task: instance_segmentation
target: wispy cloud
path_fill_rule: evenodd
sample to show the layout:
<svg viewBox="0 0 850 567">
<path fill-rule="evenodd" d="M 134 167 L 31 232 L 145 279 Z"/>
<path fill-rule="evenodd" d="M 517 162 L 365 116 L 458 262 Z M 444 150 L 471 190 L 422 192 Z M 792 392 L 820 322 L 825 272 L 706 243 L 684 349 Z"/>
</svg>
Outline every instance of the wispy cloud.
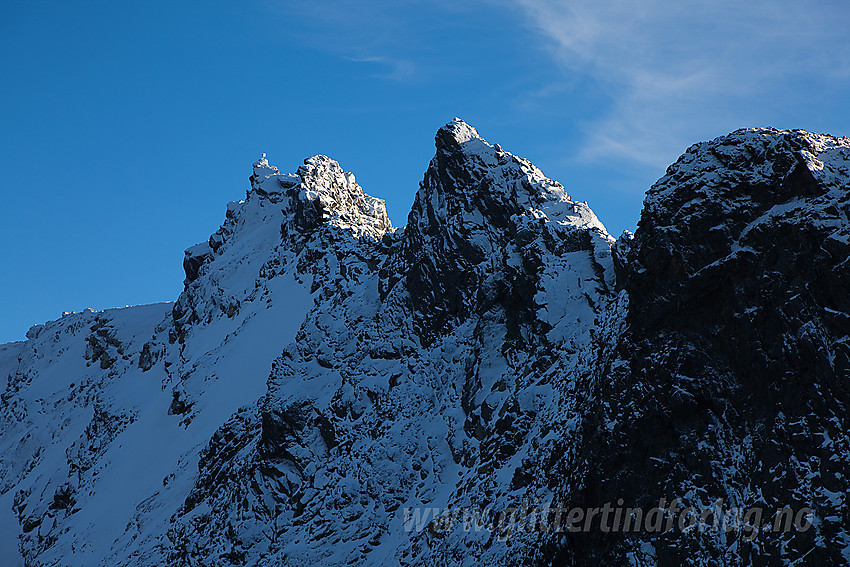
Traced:
<svg viewBox="0 0 850 567">
<path fill-rule="evenodd" d="M 717 1 L 709 2 L 654 0 L 514 0 L 524 13 L 530 26 L 542 35 L 544 47 L 568 73 L 590 74 L 609 98 L 606 111 L 584 124 L 586 140 L 582 156 L 586 158 L 615 155 L 656 166 L 669 163 L 695 136 L 713 135 L 772 116 L 769 110 L 785 105 L 804 104 L 812 92 L 846 80 L 850 63 L 850 38 L 845 25 L 850 18 L 850 6 L 842 2 L 811 3 L 788 0 Z"/>
<path fill-rule="evenodd" d="M 338 54 L 341 58 L 354 62 L 372 64 L 384 70 L 373 73 L 372 77 L 399 82 L 411 82 L 417 79 L 422 67 L 415 62 L 415 53 L 428 39 L 422 37 L 423 23 L 446 11 L 448 4 L 443 0 L 411 0 L 407 2 L 384 0 L 265 0 L 266 8 L 288 24 L 284 31 L 288 36 L 298 37 L 305 43 L 326 51 Z"/>
<path fill-rule="evenodd" d="M 415 64 L 411 61 L 403 59 L 396 59 L 383 56 L 370 56 L 366 57 L 345 57 L 350 61 L 358 63 L 364 63 L 378 65 L 386 71 L 374 73 L 375 77 L 401 82 L 405 82 L 414 78 L 416 70 Z"/>
<path fill-rule="evenodd" d="M 836 96 L 850 96 L 850 35 L 846 30 L 850 15 L 848 0 L 745 0 L 480 0 L 454 4 L 449 0 L 262 0 L 277 16 L 287 37 L 363 66 L 364 76 L 385 81 L 416 84 L 435 89 L 434 100 L 441 98 L 437 84 L 451 76 L 473 99 L 499 93 L 514 101 L 521 92 L 515 120 L 561 115 L 562 108 L 579 101 L 586 118 L 566 124 L 584 137 L 578 158 L 588 161 L 618 156 L 630 162 L 662 167 L 675 159 L 688 144 L 744 126 L 765 125 L 811 127 L 810 116 L 828 114 Z M 542 48 L 552 59 L 539 57 Z M 589 92 L 598 99 L 588 102 Z"/>
</svg>

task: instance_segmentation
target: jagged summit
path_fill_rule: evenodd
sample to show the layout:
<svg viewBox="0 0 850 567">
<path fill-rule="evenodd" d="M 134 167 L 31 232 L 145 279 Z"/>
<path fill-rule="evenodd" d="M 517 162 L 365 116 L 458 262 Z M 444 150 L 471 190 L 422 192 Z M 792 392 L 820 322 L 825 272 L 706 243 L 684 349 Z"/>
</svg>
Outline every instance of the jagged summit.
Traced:
<svg viewBox="0 0 850 567">
<path fill-rule="evenodd" d="M 455 117 L 452 121 L 448 123 L 439 129 L 435 137 L 436 143 L 438 149 L 449 148 L 453 146 L 459 146 L 467 142 L 476 141 L 489 146 L 486 140 L 481 137 L 476 129 L 459 118 Z"/>
<path fill-rule="evenodd" d="M 236 234 L 242 233 L 256 241 L 242 243 L 249 249 L 274 247 L 255 240 L 261 235 L 274 237 L 275 231 L 255 230 L 260 226 L 268 223 L 272 226 L 279 225 L 281 233 L 290 235 L 310 233 L 323 225 L 332 226 L 350 233 L 356 237 L 365 236 L 378 240 L 386 233 L 394 230 L 387 215 L 385 201 L 367 195 L 356 182 L 353 174 L 343 170 L 337 162 L 323 155 L 308 157 L 295 173 L 281 173 L 278 168 L 269 164 L 265 152 L 253 166 L 253 173 L 250 178 L 251 188 L 244 200 L 228 203 L 226 223 L 207 241 L 186 249 L 184 264 L 188 282 L 196 279 L 201 267 L 212 259 L 225 242 L 234 240 Z"/>
<path fill-rule="evenodd" d="M 188 327 L 197 322 L 212 320 L 222 312 L 232 316 L 245 301 L 255 299 L 268 280 L 286 269 L 293 256 L 306 248 L 329 246 L 329 241 L 369 240 L 375 242 L 394 230 L 388 218 L 384 201 L 370 196 L 357 184 L 353 174 L 344 171 L 337 162 L 323 155 L 308 157 L 295 173 L 281 173 L 278 168 L 271 165 L 264 154 L 253 166 L 250 189 L 245 199 L 228 203 L 225 222 L 209 239 L 186 250 L 183 264 L 186 275 L 185 288 L 174 308 L 177 335 L 183 338 Z"/>
<path fill-rule="evenodd" d="M 294 222 L 301 230 L 309 230 L 324 222 L 352 232 L 357 236 L 366 235 L 378 239 L 393 228 L 387 215 L 384 201 L 367 195 L 356 182 L 353 174 L 343 170 L 337 162 L 324 155 L 317 155 L 307 158 L 295 173 L 282 174 L 277 167 L 269 165 L 265 152 L 253 167 L 253 174 L 250 179 L 253 193 L 276 203 L 280 202 L 295 215 Z M 279 196 L 269 196 L 286 194 L 286 198 Z"/>
<path fill-rule="evenodd" d="M 575 202 L 561 184 L 548 178 L 530 162 L 487 142 L 476 129 L 458 117 L 438 130 L 435 139 L 436 152 L 421 184 L 408 219 L 408 235 L 402 235 L 408 248 L 419 245 L 415 242 L 423 230 L 427 235 L 448 234 L 467 234 L 470 238 L 468 250 L 479 249 L 478 255 L 502 248 L 511 235 L 509 228 L 511 216 L 529 217 L 529 222 L 554 223 L 552 230 L 568 230 L 573 227 L 594 229 L 610 240 L 603 226 L 585 203 Z M 295 173 L 282 173 L 263 155 L 253 166 L 251 188 L 247 200 L 229 205 L 228 219 L 246 215 L 239 213 L 252 199 L 277 204 L 285 218 L 283 233 L 292 234 L 285 226 L 290 225 L 303 234 L 323 224 L 347 230 L 356 236 L 367 235 L 376 239 L 395 230 L 387 215 L 384 201 L 367 195 L 356 182 L 353 174 L 344 171 L 337 162 L 324 155 L 308 157 Z M 209 259 L 232 230 L 228 226 L 230 219 L 210 241 L 187 250 L 187 278 L 192 281 L 201 265 Z M 260 218 L 270 219 L 269 212 L 262 208 Z"/>
<path fill-rule="evenodd" d="M 356 236 L 367 235 L 379 240 L 385 233 L 393 231 L 392 225 L 387 215 L 385 201 L 367 195 L 356 182 L 353 174 L 343 170 L 337 162 L 323 155 L 317 155 L 306 159 L 297 172 L 301 180 L 297 197 L 299 201 L 297 206 L 302 216 L 314 215 L 316 221 L 326 222 L 351 231 Z"/>
<path fill-rule="evenodd" d="M 523 270 L 518 268 L 519 257 L 535 266 L 542 264 L 541 255 L 560 255 L 566 250 L 589 251 L 605 265 L 610 257 L 610 236 L 588 206 L 574 201 L 561 184 L 548 178 L 530 162 L 494 146 L 479 136 L 475 128 L 456 118 L 438 131 L 435 140 L 436 150 L 418 190 L 403 234 L 400 252 L 390 260 L 393 264 L 380 290 L 384 296 L 400 281 L 404 280 L 415 312 L 418 328 L 426 342 L 457 317 L 463 318 L 489 304 L 495 298 L 484 298 L 477 292 L 483 284 L 512 288 L 520 295 L 521 281 L 510 284 Z M 516 300 L 512 307 L 518 319 L 532 319 L 533 306 Z M 500 302 L 514 301 L 508 295 L 498 298 Z"/>
<path fill-rule="evenodd" d="M 522 208 L 537 208 L 538 203 L 555 202 L 572 203 L 573 199 L 559 182 L 551 180 L 529 161 L 503 150 L 499 144 L 491 144 L 479 135 L 476 129 L 459 118 L 455 119 L 439 129 L 435 137 L 436 154 L 429 168 L 444 176 L 444 182 L 432 186 L 428 184 L 427 175 L 419 191 L 431 189 L 441 192 L 448 197 L 465 195 L 469 199 L 475 199 L 485 188 L 508 193 L 507 204 Z M 484 179 L 489 177 L 494 181 L 488 183 Z"/>
</svg>

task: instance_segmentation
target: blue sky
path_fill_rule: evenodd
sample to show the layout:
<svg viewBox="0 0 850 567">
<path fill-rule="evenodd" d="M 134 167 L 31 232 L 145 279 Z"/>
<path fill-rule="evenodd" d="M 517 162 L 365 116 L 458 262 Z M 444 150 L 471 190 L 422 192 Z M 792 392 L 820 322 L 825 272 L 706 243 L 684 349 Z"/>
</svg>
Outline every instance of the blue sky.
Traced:
<svg viewBox="0 0 850 567">
<path fill-rule="evenodd" d="M 57 2 L 6 0 L 0 3 L 0 185 L 3 201 L 0 342 L 22 339 L 28 326 L 58 317 L 62 311 L 174 300 L 182 289 L 182 249 L 206 239 L 222 222 L 227 201 L 243 198 L 251 165 L 263 151 L 283 171 L 293 171 L 309 154 L 326 153 L 354 174 L 368 193 L 386 199 L 393 224 L 404 225 L 412 198 L 433 151 L 433 133 L 456 115 L 475 125 L 485 138 L 529 159 L 591 206 L 613 235 L 635 227 L 644 191 L 689 144 L 742 127 L 764 125 L 850 135 L 850 5 L 842 1 L 809 2 L 784 0 L 737 2 L 591 0 L 470 0 L 355 1 Z"/>
</svg>

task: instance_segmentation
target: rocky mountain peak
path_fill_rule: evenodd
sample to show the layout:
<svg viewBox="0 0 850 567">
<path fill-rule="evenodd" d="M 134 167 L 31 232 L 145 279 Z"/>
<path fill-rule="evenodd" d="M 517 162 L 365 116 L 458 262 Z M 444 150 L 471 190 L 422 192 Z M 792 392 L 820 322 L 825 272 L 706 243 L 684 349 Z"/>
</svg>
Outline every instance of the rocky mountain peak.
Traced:
<svg viewBox="0 0 850 567">
<path fill-rule="evenodd" d="M 563 254 L 567 251 L 595 249 L 597 240 L 601 256 L 610 257 L 610 236 L 587 205 L 575 202 L 561 184 L 548 178 L 534 164 L 482 139 L 474 128 L 457 118 L 438 130 L 435 140 L 436 150 L 418 190 L 401 241 L 401 249 L 382 283 L 382 293 L 386 294 L 398 281 L 405 280 L 415 311 L 422 316 L 416 321 L 425 340 L 453 319 L 486 307 L 493 302 L 512 302 L 511 308 L 520 319 L 533 320 L 534 305 L 510 299 L 516 294 L 528 296 L 531 290 L 524 287 L 537 278 L 536 270 L 545 263 L 541 256 Z M 479 293 L 483 282 L 494 282 L 484 286 L 490 292 L 487 298 Z"/>
<path fill-rule="evenodd" d="M 452 121 L 448 123 L 439 129 L 435 137 L 437 149 L 451 149 L 455 147 L 459 147 L 468 142 L 473 141 L 481 143 L 489 146 L 489 144 L 481 137 L 476 129 L 459 118 L 455 117 Z"/>
<path fill-rule="evenodd" d="M 417 195 L 417 202 L 436 198 L 437 204 L 445 202 L 447 210 L 459 206 L 467 209 L 497 204 L 493 201 L 516 212 L 532 209 L 541 209 L 543 204 L 558 202 L 570 205 L 561 209 L 573 209 L 573 199 L 559 182 L 551 180 L 529 161 L 504 150 L 499 144 L 491 144 L 479 135 L 476 129 L 458 118 L 440 128 L 435 137 L 436 152 Z M 437 215 L 448 219 L 451 212 L 447 215 Z M 558 213 L 549 207 L 551 213 Z"/>
<path fill-rule="evenodd" d="M 183 265 L 186 275 L 185 288 L 174 308 L 174 318 L 179 337 L 183 337 L 188 324 L 215 318 L 224 313 L 232 317 L 241 303 L 255 296 L 269 278 L 286 269 L 293 253 L 300 253 L 305 246 L 315 248 L 318 255 L 329 238 L 341 241 L 364 238 L 373 243 L 394 230 L 387 215 L 385 201 L 368 196 L 358 184 L 352 173 L 344 171 L 337 162 L 324 155 L 308 157 L 295 173 L 281 173 L 277 167 L 270 165 L 264 153 L 253 166 L 251 185 L 245 199 L 228 203 L 225 222 L 209 239 L 186 250 Z"/>
<path fill-rule="evenodd" d="M 771 128 L 749 128 L 691 146 L 647 192 L 634 248 L 634 259 L 644 267 L 659 269 L 666 264 L 670 278 L 654 279 L 655 285 L 668 285 L 674 280 L 682 280 L 707 267 L 742 261 L 755 250 L 775 247 L 776 241 L 764 239 L 767 234 L 790 230 L 791 226 L 809 226 L 837 246 L 849 239 L 850 225 L 843 210 L 847 205 L 846 179 L 850 173 L 850 140 L 796 130 L 779 130 Z M 661 256 L 649 256 L 639 252 L 648 241 L 655 243 L 652 248 Z M 632 283 L 648 277 L 652 271 L 633 270 Z M 681 241 L 678 254 L 670 247 L 656 246 L 661 242 Z M 698 232 L 701 236 L 698 246 L 683 244 L 694 240 Z M 711 219 L 712 226 L 704 226 L 704 219 Z"/>
<path fill-rule="evenodd" d="M 317 155 L 306 159 L 303 165 L 298 168 L 297 174 L 301 181 L 296 198 L 296 223 L 303 228 L 315 226 L 318 222 L 326 222 L 350 231 L 356 236 L 366 235 L 379 240 L 385 233 L 393 230 L 392 225 L 387 215 L 385 201 L 367 195 L 356 182 L 353 173 L 345 172 L 337 162 L 323 155 Z"/>
<path fill-rule="evenodd" d="M 749 128 L 739 130 L 713 140 L 694 144 L 667 170 L 666 174 L 647 193 L 645 214 L 652 214 L 663 208 L 673 211 L 670 199 L 678 200 L 683 193 L 683 180 L 700 180 L 699 187 L 694 196 L 700 202 L 705 199 L 734 206 L 748 202 L 755 202 L 772 205 L 797 196 L 803 178 L 815 177 L 828 184 L 847 173 L 847 156 L 850 149 L 850 139 L 811 133 L 801 130 L 779 130 L 772 128 Z M 774 183 L 778 180 L 786 180 L 780 191 L 761 193 L 757 188 Z"/>
</svg>

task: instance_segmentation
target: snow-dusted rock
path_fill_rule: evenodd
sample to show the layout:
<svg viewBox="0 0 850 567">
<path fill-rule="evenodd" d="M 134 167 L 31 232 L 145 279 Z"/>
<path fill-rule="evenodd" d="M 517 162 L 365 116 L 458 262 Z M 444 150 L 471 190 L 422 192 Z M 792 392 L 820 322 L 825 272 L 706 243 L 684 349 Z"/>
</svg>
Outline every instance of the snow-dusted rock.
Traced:
<svg viewBox="0 0 850 567">
<path fill-rule="evenodd" d="M 847 524 L 850 297 L 848 197 L 850 141 L 798 131 L 744 130 L 691 148 L 648 193 L 638 231 L 614 241 L 590 209 L 530 163 L 481 138 L 475 129 L 457 118 L 436 133 L 436 149 L 403 230 L 392 228 L 383 202 L 367 195 L 337 163 L 323 155 L 310 158 L 292 174 L 282 173 L 263 156 L 254 166 L 246 199 L 228 204 L 225 222 L 209 240 L 186 250 L 184 291 L 175 303 L 72 314 L 31 329 L 25 342 L 0 345 L 0 371 L 8 379 L 0 400 L 0 503 L 12 508 L 27 565 L 97 566 L 202 565 L 696 565 L 735 563 L 790 565 L 804 557 L 837 565 L 850 553 Z M 565 534 L 519 530 L 509 536 L 490 524 L 464 529 L 464 518 L 434 518 L 434 510 L 490 507 L 491 512 L 551 501 L 594 507 L 619 498 L 639 506 L 661 497 L 811 505 L 820 521 L 807 534 L 774 534 L 754 542 L 727 542 L 724 534 L 676 538 L 654 534 Z M 405 510 L 418 509 L 422 530 L 407 530 Z"/>
<path fill-rule="evenodd" d="M 850 561 L 850 526 L 848 522 L 850 371 L 850 140 L 800 131 L 748 129 L 692 146 L 649 191 L 634 239 L 625 236 L 617 244 L 618 283 L 628 296 L 627 329 L 616 337 L 593 397 L 597 403 L 582 458 L 593 464 L 575 501 L 591 504 L 624 498 L 640 504 L 679 497 L 683 507 L 709 507 L 722 498 L 727 508 L 763 506 L 766 510 L 812 508 L 815 524 L 806 532 L 780 533 L 765 531 L 749 542 L 739 533 L 698 532 L 666 538 L 648 534 L 619 537 L 572 537 L 573 548 L 588 564 L 695 565 L 843 565 Z M 634 560 L 651 540 L 655 559 Z"/>
</svg>

